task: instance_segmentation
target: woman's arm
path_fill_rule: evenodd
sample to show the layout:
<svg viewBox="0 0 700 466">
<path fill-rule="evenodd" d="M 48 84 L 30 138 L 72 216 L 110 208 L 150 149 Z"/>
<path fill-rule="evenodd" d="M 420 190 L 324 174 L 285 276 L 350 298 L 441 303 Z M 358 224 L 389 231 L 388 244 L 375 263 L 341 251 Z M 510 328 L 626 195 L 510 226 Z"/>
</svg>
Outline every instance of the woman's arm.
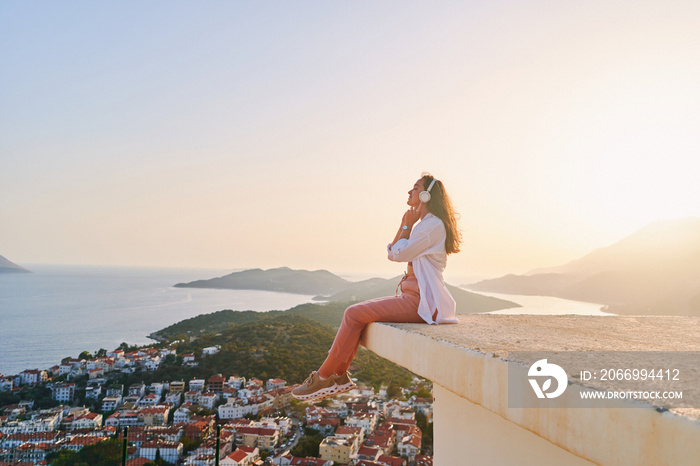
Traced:
<svg viewBox="0 0 700 466">
<path fill-rule="evenodd" d="M 445 233 L 444 226 L 440 220 L 436 218 L 428 220 L 425 220 L 419 224 L 408 239 L 401 238 L 388 247 L 388 259 L 393 261 L 402 262 L 412 261 L 422 253 L 440 242 L 445 240 Z"/>
<path fill-rule="evenodd" d="M 401 239 L 408 239 L 411 233 L 413 225 L 418 221 L 420 214 L 417 208 L 412 208 L 405 212 L 402 218 L 401 224 L 393 240 L 390 245 L 392 246 Z M 408 228 L 404 228 L 405 225 Z"/>
</svg>

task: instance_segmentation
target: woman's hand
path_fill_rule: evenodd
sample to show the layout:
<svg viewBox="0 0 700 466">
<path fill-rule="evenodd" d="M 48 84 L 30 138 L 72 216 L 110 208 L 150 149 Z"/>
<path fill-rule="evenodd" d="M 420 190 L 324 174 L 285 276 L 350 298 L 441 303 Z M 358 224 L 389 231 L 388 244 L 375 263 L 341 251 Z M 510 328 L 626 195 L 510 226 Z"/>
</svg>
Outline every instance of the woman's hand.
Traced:
<svg viewBox="0 0 700 466">
<path fill-rule="evenodd" d="M 400 238 L 410 238 L 411 230 L 414 224 L 419 220 L 420 216 L 420 212 L 418 208 L 412 207 L 405 212 L 402 218 L 402 222 L 391 245 L 392 247 Z M 405 225 L 407 228 L 403 229 Z"/>
<path fill-rule="evenodd" d="M 412 207 L 404 213 L 402 220 L 402 225 L 406 225 L 411 227 L 418 221 L 420 217 L 420 213 L 418 209 L 414 207 Z"/>
</svg>

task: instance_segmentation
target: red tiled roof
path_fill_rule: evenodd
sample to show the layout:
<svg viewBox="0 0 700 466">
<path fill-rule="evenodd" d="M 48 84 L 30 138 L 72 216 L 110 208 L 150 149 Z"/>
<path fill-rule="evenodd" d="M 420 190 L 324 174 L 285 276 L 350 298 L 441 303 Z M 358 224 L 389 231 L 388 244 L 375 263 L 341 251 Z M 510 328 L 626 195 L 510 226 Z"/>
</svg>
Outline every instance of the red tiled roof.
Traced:
<svg viewBox="0 0 700 466">
<path fill-rule="evenodd" d="M 239 462 L 246 458 L 248 455 L 247 453 L 239 449 L 238 449 L 226 456 L 229 458 L 233 460 L 234 461 Z"/>
<path fill-rule="evenodd" d="M 336 435 L 359 435 L 363 430 L 361 427 L 343 426 L 339 426 L 336 431 Z"/>
<path fill-rule="evenodd" d="M 57 432 L 38 432 L 36 433 L 21 433 L 9 434 L 5 437 L 9 440 L 22 441 L 26 442 L 29 441 L 35 441 L 39 439 L 46 441 L 55 441 L 59 438 L 63 436 Z"/>
<path fill-rule="evenodd" d="M 139 457 L 141 458 L 136 458 L 128 460 L 126 464 L 128 465 L 126 466 L 141 466 L 146 465 L 144 464 L 154 461 L 147 458 Z"/>
<path fill-rule="evenodd" d="M 380 449 L 376 448 L 368 447 L 364 445 L 360 447 L 358 451 L 358 455 L 362 455 L 367 456 L 376 457 L 377 453 L 379 453 Z"/>
<path fill-rule="evenodd" d="M 388 466 L 403 466 L 406 464 L 406 460 L 402 458 L 398 457 L 382 455 L 378 459 L 378 461 L 387 465 Z"/>
<path fill-rule="evenodd" d="M 80 436 L 76 437 L 72 437 L 64 444 L 71 445 L 83 445 L 81 446 L 93 445 L 105 440 L 105 438 L 99 437 L 85 437 Z"/>
<path fill-rule="evenodd" d="M 404 438 L 402 442 L 400 443 L 405 444 L 409 444 L 417 448 L 420 448 L 421 441 L 421 437 L 420 436 L 415 434 L 411 434 L 408 438 Z"/>
<path fill-rule="evenodd" d="M 242 426 L 236 429 L 239 434 L 245 434 L 263 436 L 273 436 L 277 430 L 273 429 L 263 428 L 254 427 Z"/>
<path fill-rule="evenodd" d="M 159 440 L 155 440 L 157 441 L 153 441 L 147 442 L 142 444 L 141 448 L 150 448 L 171 449 L 177 449 L 180 444 L 176 442 L 170 442 Z"/>
<path fill-rule="evenodd" d="M 167 407 L 159 407 L 155 406 L 157 407 L 141 408 L 139 411 L 140 413 L 145 414 L 163 414 L 163 416 L 168 409 Z"/>
<path fill-rule="evenodd" d="M 390 446 L 392 442 L 393 436 L 390 434 L 381 435 L 375 434 L 367 438 L 366 443 L 374 446 L 378 446 L 382 448 L 386 448 Z"/>
<path fill-rule="evenodd" d="M 392 424 L 401 424 L 412 425 L 416 425 L 416 421 L 413 419 L 392 418 L 388 418 L 386 422 L 388 422 Z"/>
<path fill-rule="evenodd" d="M 334 418 L 323 418 L 319 420 L 313 420 L 309 422 L 309 425 L 313 425 L 318 424 L 324 426 L 338 426 L 340 423 L 340 419 Z"/>
</svg>

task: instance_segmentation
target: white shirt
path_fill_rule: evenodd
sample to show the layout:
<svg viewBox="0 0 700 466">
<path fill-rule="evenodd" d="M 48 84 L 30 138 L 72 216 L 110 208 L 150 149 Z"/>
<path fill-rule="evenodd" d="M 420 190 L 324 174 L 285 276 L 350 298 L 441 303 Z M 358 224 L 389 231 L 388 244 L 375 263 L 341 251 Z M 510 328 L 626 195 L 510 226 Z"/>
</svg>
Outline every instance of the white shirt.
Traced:
<svg viewBox="0 0 700 466">
<path fill-rule="evenodd" d="M 455 301 L 445 286 L 442 274 L 446 266 L 447 253 L 445 249 L 446 231 L 443 222 L 437 217 L 429 212 L 420 222 L 415 225 L 408 239 L 400 239 L 394 245 L 388 244 L 388 258 L 393 261 L 400 262 L 412 262 L 414 272 L 419 285 L 420 299 L 418 313 L 428 324 L 458 323 Z M 437 316 L 435 322 L 432 317 L 437 308 Z"/>
</svg>

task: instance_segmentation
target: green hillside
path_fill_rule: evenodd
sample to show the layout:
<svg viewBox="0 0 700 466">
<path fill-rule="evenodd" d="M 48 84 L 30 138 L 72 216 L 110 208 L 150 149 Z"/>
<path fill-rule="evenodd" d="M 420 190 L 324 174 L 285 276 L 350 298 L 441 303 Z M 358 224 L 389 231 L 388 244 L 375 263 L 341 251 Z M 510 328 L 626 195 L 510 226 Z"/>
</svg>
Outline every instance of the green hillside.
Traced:
<svg viewBox="0 0 700 466">
<path fill-rule="evenodd" d="M 262 379 L 279 377 L 291 383 L 300 383 L 308 376 L 309 372 L 318 368 L 326 357 L 335 335 L 335 329 L 329 325 L 311 319 L 302 315 L 305 306 L 311 307 L 311 314 L 319 310 L 314 307 L 328 307 L 319 305 L 305 305 L 287 311 L 266 313 L 223 311 L 186 320 L 157 333 L 163 341 L 180 341 L 175 344 L 178 354 L 194 353 L 200 365 L 194 367 L 184 367 L 171 360 L 159 370 L 151 373 L 154 381 L 167 374 L 167 378 L 187 380 L 196 377 L 206 378 L 217 373 L 228 375 L 236 374 L 246 377 L 258 377 Z M 393 382 L 406 386 L 413 376 L 410 372 L 365 350 L 360 350 L 353 364 L 353 375 L 363 382 L 377 387 L 381 384 Z M 346 306 L 331 306 L 326 316 L 339 321 Z M 202 348 L 219 345 L 222 351 L 211 356 L 201 357 Z M 143 379 L 147 374 L 143 373 L 138 376 Z"/>
</svg>

